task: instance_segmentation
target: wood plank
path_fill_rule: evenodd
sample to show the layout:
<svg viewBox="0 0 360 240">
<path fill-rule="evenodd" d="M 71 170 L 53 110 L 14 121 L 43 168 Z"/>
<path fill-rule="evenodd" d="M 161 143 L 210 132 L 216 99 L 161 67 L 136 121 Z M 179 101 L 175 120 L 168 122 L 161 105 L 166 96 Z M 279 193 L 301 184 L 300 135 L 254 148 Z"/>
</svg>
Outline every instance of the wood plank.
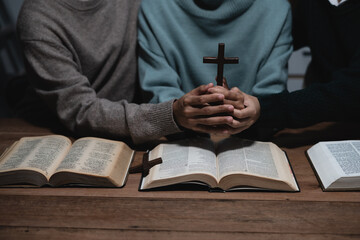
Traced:
<svg viewBox="0 0 360 240">
<path fill-rule="evenodd" d="M 142 231 L 132 230 L 110 229 L 109 230 L 99 229 L 60 228 L 49 228 L 27 227 L 0 227 L 0 238 L 3 239 L 29 240 L 33 239 L 38 240 L 45 240 L 50 239 L 54 240 L 73 239 L 81 239 L 96 240 L 100 239 L 105 240 L 115 240 L 130 239 L 134 240 L 139 239 L 145 239 L 149 240 L 154 239 L 159 240 L 164 239 L 181 240 L 185 239 L 189 240 L 210 239 L 221 239 L 244 240 L 290 240 L 333 240 L 337 239 L 348 240 L 359 239 L 360 235 L 332 234 L 325 234 L 321 235 L 317 234 L 291 234 L 257 233 L 231 232 L 232 233 L 218 231 L 198 232 L 196 231 L 192 232 L 170 231 L 146 230 Z"/>
<path fill-rule="evenodd" d="M 63 197 L 41 196 L 0 196 L 0 226 L 7 227 L 30 227 L 100 229 L 138 230 L 143 231 L 152 230 L 163 231 L 202 232 L 214 231 L 219 232 L 270 233 L 277 234 L 281 233 L 288 234 L 337 234 L 360 235 L 360 202 L 314 202 L 292 201 L 263 201 L 225 200 L 185 199 L 161 199 L 135 198 L 97 197 Z"/>
</svg>

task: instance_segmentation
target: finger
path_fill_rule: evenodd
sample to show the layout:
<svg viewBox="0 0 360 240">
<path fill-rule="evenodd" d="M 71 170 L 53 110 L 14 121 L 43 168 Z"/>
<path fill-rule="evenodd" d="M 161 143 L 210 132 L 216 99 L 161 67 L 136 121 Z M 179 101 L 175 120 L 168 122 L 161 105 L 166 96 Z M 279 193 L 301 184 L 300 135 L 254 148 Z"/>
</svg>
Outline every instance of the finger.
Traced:
<svg viewBox="0 0 360 240">
<path fill-rule="evenodd" d="M 236 101 L 224 99 L 223 104 L 231 105 L 234 106 L 235 109 L 241 110 L 245 108 L 244 102 L 240 100 L 238 101 Z"/>
<path fill-rule="evenodd" d="M 211 126 L 226 125 L 231 124 L 233 121 L 233 117 L 231 116 L 212 116 L 214 117 L 209 117 L 195 118 L 189 119 L 189 121 L 192 126 L 201 125 Z"/>
<path fill-rule="evenodd" d="M 223 77 L 223 87 L 228 90 L 229 90 L 229 87 L 227 81 L 225 77 Z"/>
<path fill-rule="evenodd" d="M 210 83 L 206 85 L 202 85 L 196 88 L 189 92 L 191 96 L 192 95 L 201 95 L 206 93 L 209 89 L 210 88 L 214 86 L 213 83 Z"/>
<path fill-rule="evenodd" d="M 234 110 L 234 106 L 230 105 L 224 105 L 220 104 L 222 105 L 211 105 L 200 108 L 193 108 L 192 110 L 194 115 L 192 116 L 210 116 L 222 114 L 226 114 L 228 115 L 232 114 Z"/>
<path fill-rule="evenodd" d="M 240 119 L 242 120 L 234 119 L 230 124 L 229 122 L 228 126 L 235 129 L 239 128 L 243 128 L 246 127 L 246 128 L 252 125 L 252 120 L 249 118 L 245 118 L 247 119 Z"/>
<path fill-rule="evenodd" d="M 216 86 L 209 88 L 208 91 L 210 93 L 227 94 L 229 91 L 229 90 L 224 88 L 224 87 L 219 86 Z"/>
<path fill-rule="evenodd" d="M 229 90 L 233 92 L 234 90 L 234 92 L 238 92 L 244 94 L 238 87 L 234 87 Z"/>
<path fill-rule="evenodd" d="M 211 93 L 216 94 L 214 93 L 223 94 L 227 100 L 238 101 L 244 101 L 245 95 L 242 91 L 235 87 L 230 90 L 228 90 L 222 87 L 216 86 L 215 87 L 209 88 L 208 92 Z"/>
<path fill-rule="evenodd" d="M 239 110 L 240 109 L 235 109 L 232 115 L 233 116 L 237 119 L 242 119 L 251 118 L 255 115 L 254 110 L 250 107 L 246 107 L 246 108 Z"/>
<path fill-rule="evenodd" d="M 241 99 L 243 100 L 245 96 L 245 92 L 244 94 L 239 88 L 235 87 L 231 89 L 228 93 L 228 99 L 233 100 Z"/>
<path fill-rule="evenodd" d="M 246 106 L 244 106 L 245 98 L 245 94 L 241 92 L 238 88 L 234 88 L 231 90 L 230 91 L 223 88 L 214 87 L 214 88 L 209 89 L 209 92 L 221 94 L 223 94 L 225 98 L 224 100 L 224 104 L 230 104 L 234 106 L 234 107 L 238 109 L 242 109 Z"/>
<path fill-rule="evenodd" d="M 221 102 L 224 100 L 224 95 L 222 94 L 205 94 L 207 95 L 203 95 L 197 96 L 191 95 L 187 96 L 184 100 L 184 105 L 193 106 L 198 106 L 205 105 L 210 103 Z"/>
<path fill-rule="evenodd" d="M 222 114 L 224 114 L 231 117 L 232 118 L 231 116 L 235 108 L 231 105 L 217 105 L 213 106 L 209 105 L 210 106 L 202 106 L 196 107 L 189 106 L 185 109 L 183 113 L 184 117 L 189 118 L 201 118 Z"/>
</svg>

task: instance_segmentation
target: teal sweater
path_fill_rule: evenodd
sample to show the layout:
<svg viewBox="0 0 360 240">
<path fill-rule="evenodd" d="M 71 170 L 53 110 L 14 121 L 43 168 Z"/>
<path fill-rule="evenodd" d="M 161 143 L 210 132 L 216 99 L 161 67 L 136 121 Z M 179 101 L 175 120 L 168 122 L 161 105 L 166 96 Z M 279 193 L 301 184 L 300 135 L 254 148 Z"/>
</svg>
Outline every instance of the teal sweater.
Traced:
<svg viewBox="0 0 360 240">
<path fill-rule="evenodd" d="M 175 98 L 179 98 L 197 86 L 215 81 L 217 70 L 216 64 L 203 64 L 203 56 L 217 56 L 218 43 L 225 42 L 225 57 L 239 57 L 239 64 L 224 65 L 224 76 L 227 80 L 230 87 L 238 87 L 244 92 L 258 96 L 263 96 L 283 91 L 286 87 L 288 59 L 292 51 L 291 24 L 291 11 L 287 0 L 173 0 L 143 0 L 139 14 L 139 30 L 138 39 L 140 47 L 139 68 L 140 83 L 143 89 L 154 94 L 150 102 L 163 102 Z M 202 2 L 202 8 L 195 3 Z"/>
</svg>

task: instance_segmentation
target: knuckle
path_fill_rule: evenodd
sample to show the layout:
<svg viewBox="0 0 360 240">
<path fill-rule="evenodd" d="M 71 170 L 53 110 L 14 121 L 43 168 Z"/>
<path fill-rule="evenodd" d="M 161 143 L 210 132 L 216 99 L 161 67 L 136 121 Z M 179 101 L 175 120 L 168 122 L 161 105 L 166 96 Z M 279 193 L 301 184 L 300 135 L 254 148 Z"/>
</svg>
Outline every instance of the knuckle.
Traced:
<svg viewBox="0 0 360 240">
<path fill-rule="evenodd" d="M 185 106 L 190 105 L 191 101 L 192 100 L 188 97 L 186 97 L 183 99 L 183 103 Z"/>
<path fill-rule="evenodd" d="M 183 111 L 183 113 L 185 117 L 189 117 L 191 114 L 191 110 L 187 108 L 186 107 Z"/>
<path fill-rule="evenodd" d="M 201 95 L 201 97 L 200 95 L 198 100 L 200 104 L 203 104 L 207 102 L 206 99 L 205 95 Z"/>
<path fill-rule="evenodd" d="M 210 115 L 211 114 L 211 110 L 207 107 L 203 107 L 205 108 L 202 108 L 202 113 L 205 115 Z"/>
<path fill-rule="evenodd" d="M 231 111 L 228 106 L 224 105 L 219 106 L 219 109 L 217 109 L 221 112 L 231 112 Z"/>
<path fill-rule="evenodd" d="M 199 120 L 200 123 L 206 125 L 208 125 L 209 121 L 209 119 L 207 118 L 203 118 Z"/>
</svg>

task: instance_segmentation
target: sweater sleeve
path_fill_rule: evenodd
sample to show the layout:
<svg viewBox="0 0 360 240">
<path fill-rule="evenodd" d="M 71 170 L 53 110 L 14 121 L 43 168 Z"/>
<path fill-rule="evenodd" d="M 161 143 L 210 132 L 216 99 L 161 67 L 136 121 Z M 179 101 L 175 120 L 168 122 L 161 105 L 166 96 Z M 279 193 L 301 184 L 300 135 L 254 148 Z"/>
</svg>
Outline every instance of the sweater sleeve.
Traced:
<svg viewBox="0 0 360 240">
<path fill-rule="evenodd" d="M 263 96 L 280 92 L 287 88 L 288 66 L 287 68 L 288 61 L 292 52 L 292 46 L 291 25 L 292 23 L 290 6 L 284 18 L 283 22 L 282 27 L 271 51 L 266 59 L 264 59 L 263 64 L 259 68 L 256 78 L 256 83 L 253 88 L 253 94 L 256 96 Z"/>
<path fill-rule="evenodd" d="M 163 102 L 182 97 L 185 93 L 181 89 L 180 82 L 180 78 L 175 69 L 172 68 L 165 57 L 151 28 L 152 21 L 145 15 L 146 10 L 141 7 L 139 14 L 138 43 L 139 41 L 139 63 L 138 61 L 140 83 L 143 90 L 149 92 L 152 96 L 149 102 L 156 103 Z"/>
<path fill-rule="evenodd" d="M 134 143 L 139 143 L 158 138 L 162 136 L 178 132 L 179 130 L 173 118 L 172 107 L 172 100 L 161 104 L 143 104 L 141 105 L 131 104 L 123 100 L 115 102 L 104 98 L 99 98 L 93 88 L 91 88 L 89 80 L 85 76 L 81 74 L 69 51 L 61 45 L 44 41 L 34 41 L 32 40 L 23 42 L 25 56 L 29 70 L 31 82 L 36 92 L 66 127 L 79 136 L 92 135 L 103 137 L 126 138 L 130 137 Z"/>
<path fill-rule="evenodd" d="M 324 121 L 360 121 L 360 80 L 360 66 L 351 65 L 351 67 L 334 72 L 332 81 L 325 83 L 315 83 L 301 90 L 290 93 L 286 91 L 276 95 L 259 98 L 261 109 L 261 115 L 258 121 L 260 125 L 274 127 L 303 127 Z"/>
<path fill-rule="evenodd" d="M 308 42 L 307 40 L 308 36 L 307 31 L 307 23 L 304 22 L 307 17 L 303 17 L 308 15 L 309 14 L 307 10 L 305 9 L 309 9 L 309 1 L 305 0 L 292 0 L 292 30 L 293 42 L 294 50 L 297 50 L 303 47 L 307 46 Z"/>
</svg>

